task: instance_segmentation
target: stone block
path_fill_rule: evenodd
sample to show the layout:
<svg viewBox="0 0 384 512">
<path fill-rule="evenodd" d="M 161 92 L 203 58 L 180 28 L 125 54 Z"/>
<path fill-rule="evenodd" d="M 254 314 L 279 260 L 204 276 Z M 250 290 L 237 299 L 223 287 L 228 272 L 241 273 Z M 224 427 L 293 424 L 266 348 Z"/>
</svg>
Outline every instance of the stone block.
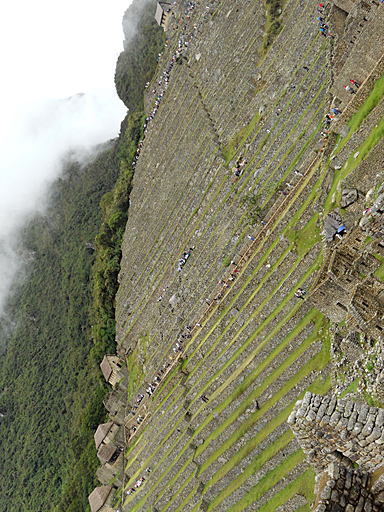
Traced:
<svg viewBox="0 0 384 512">
<path fill-rule="evenodd" d="M 320 422 L 320 425 L 323 426 L 328 425 L 329 423 L 330 417 L 327 415 L 325 415 Z"/>
<path fill-rule="evenodd" d="M 341 417 L 341 413 L 337 411 L 335 411 L 331 416 L 329 424 L 332 426 L 336 426 Z"/>
<path fill-rule="evenodd" d="M 379 409 L 378 413 L 376 417 L 375 424 L 378 427 L 382 427 L 384 424 L 384 411 L 383 409 Z"/>
<path fill-rule="evenodd" d="M 358 421 L 365 424 L 367 417 L 370 407 L 366 404 L 362 404 L 360 414 L 359 412 Z"/>
<path fill-rule="evenodd" d="M 382 433 L 382 429 L 378 427 L 374 427 L 371 434 L 366 438 L 367 441 L 371 443 L 376 440 L 380 438 Z"/>
<path fill-rule="evenodd" d="M 357 200 L 358 196 L 358 194 L 357 189 L 351 188 L 347 188 L 342 190 L 342 195 L 340 203 L 341 208 L 345 208 L 352 204 Z"/>
<path fill-rule="evenodd" d="M 340 474 L 339 469 L 339 465 L 334 463 L 333 463 L 328 466 L 328 474 L 331 479 L 338 480 Z"/>
<path fill-rule="evenodd" d="M 353 402 L 347 402 L 344 409 L 344 416 L 345 418 L 349 418 L 351 416 L 354 406 Z"/>
<path fill-rule="evenodd" d="M 384 474 L 382 474 L 375 482 L 373 485 L 371 490 L 374 495 L 378 494 L 384 491 Z"/>
<path fill-rule="evenodd" d="M 323 417 L 325 414 L 327 408 L 327 404 L 323 404 L 325 403 L 321 404 L 318 410 L 316 417 L 316 421 L 320 421 Z"/>
<path fill-rule="evenodd" d="M 350 417 L 348 422 L 347 429 L 348 431 L 352 431 L 356 422 L 357 416 L 357 412 L 355 411 L 354 410 Z"/>
<path fill-rule="evenodd" d="M 356 507 L 355 511 L 358 512 L 363 512 L 365 503 L 365 499 L 361 496 Z"/>
<path fill-rule="evenodd" d="M 320 496 L 322 500 L 329 500 L 331 496 L 332 490 L 329 486 L 326 485 L 322 491 Z"/>
</svg>

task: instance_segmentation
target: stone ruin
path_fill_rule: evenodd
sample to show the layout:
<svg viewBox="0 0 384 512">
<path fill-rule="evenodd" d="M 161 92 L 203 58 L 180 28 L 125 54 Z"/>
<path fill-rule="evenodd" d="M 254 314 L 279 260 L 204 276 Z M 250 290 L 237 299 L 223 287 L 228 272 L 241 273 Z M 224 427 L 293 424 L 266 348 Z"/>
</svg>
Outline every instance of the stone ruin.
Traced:
<svg viewBox="0 0 384 512">
<path fill-rule="evenodd" d="M 373 274 L 380 267 L 381 261 L 374 255 L 384 256 L 384 246 L 382 237 L 375 233 L 382 233 L 379 229 L 372 232 L 370 238 L 360 225 L 346 236 L 328 254 L 310 293 L 308 299 L 314 306 L 325 314 L 333 322 L 337 323 L 345 321 L 350 330 L 358 330 L 380 340 L 383 336 L 384 326 L 384 287 L 382 281 Z"/>
<path fill-rule="evenodd" d="M 316 473 L 316 498 L 312 512 L 367 512 L 384 510 L 384 410 L 361 403 L 357 403 L 328 396 L 315 395 L 307 392 L 302 400 L 298 401 L 288 419 L 289 424 L 296 438 Z"/>
<path fill-rule="evenodd" d="M 101 464 L 97 471 L 96 475 L 103 487 L 96 487 L 88 498 L 92 512 L 109 512 L 114 510 L 111 504 L 113 496 L 117 487 L 122 487 L 124 483 L 124 449 L 126 442 L 124 435 L 125 405 L 127 400 L 128 370 L 124 360 L 120 355 L 111 354 L 105 356 L 100 366 L 105 379 L 113 387 L 102 403 L 109 413 L 109 419 L 107 423 L 99 425 L 94 435 L 95 445 L 98 451 L 97 456 Z M 111 481 L 114 485 L 108 485 Z"/>
</svg>

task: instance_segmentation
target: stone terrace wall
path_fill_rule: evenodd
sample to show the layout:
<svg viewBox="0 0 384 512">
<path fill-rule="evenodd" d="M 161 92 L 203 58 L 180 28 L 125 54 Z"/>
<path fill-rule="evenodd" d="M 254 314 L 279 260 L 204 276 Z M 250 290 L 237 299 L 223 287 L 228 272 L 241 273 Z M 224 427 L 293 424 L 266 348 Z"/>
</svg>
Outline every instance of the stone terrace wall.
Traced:
<svg viewBox="0 0 384 512">
<path fill-rule="evenodd" d="M 301 446 L 317 473 L 324 472 L 331 456 L 337 452 L 357 464 L 366 471 L 370 471 L 383 463 L 382 446 L 384 442 L 384 410 L 361 403 L 355 403 L 343 400 L 338 400 L 334 397 L 317 395 L 306 392 L 303 400 L 298 401 L 293 411 L 289 417 L 288 422 Z"/>
<path fill-rule="evenodd" d="M 372 19 L 361 36 L 359 44 L 354 46 L 331 89 L 331 93 L 341 101 L 340 109 L 344 112 L 332 126 L 332 130 L 339 133 L 345 123 L 358 109 L 364 103 L 373 87 L 376 80 L 381 77 L 384 72 L 384 56 L 383 52 L 384 36 L 384 9 L 373 7 L 371 14 Z M 356 94 L 351 95 L 343 86 L 350 85 L 356 90 Z M 350 83 L 350 78 L 355 80 L 362 85 L 358 90 Z"/>
<path fill-rule="evenodd" d="M 358 469 L 348 468 L 339 463 L 331 463 L 328 467 L 327 473 L 323 475 L 322 480 L 325 479 L 325 485 L 319 489 L 318 495 L 313 512 L 337 512 L 370 511 L 381 510 L 380 506 L 374 503 L 374 497 L 370 491 L 371 476 Z"/>
</svg>

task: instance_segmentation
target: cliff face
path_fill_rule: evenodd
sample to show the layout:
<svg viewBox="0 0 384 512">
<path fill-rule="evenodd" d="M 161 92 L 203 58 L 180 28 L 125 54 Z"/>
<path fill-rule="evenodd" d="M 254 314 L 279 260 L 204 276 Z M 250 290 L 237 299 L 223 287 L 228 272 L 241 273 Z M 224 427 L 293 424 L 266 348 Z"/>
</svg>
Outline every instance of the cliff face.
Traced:
<svg viewBox="0 0 384 512">
<path fill-rule="evenodd" d="M 359 67 L 358 62 L 365 45 L 367 56 L 369 35 L 383 20 L 377 3 L 328 3 L 318 8 L 311 3 L 289 1 L 282 11 L 257 2 L 214 2 L 174 7 L 166 22 L 168 41 L 160 61 L 157 76 L 146 92 L 146 105 L 158 101 L 151 112 L 136 171 L 124 241 L 116 309 L 118 352 L 125 356 L 129 375 L 125 433 L 127 462 L 119 502 L 123 510 L 171 510 L 266 511 L 309 510 L 314 496 L 314 473 L 286 422 L 295 402 L 306 390 L 324 394 L 332 391 L 330 352 L 331 331 L 338 329 L 306 299 L 323 261 L 323 246 L 327 252 L 334 242 L 323 242 L 324 215 L 339 207 L 345 184 L 356 189 L 349 210 L 333 212 L 333 219 L 341 218 L 349 231 L 359 221 L 367 193 L 375 194 L 380 185 L 383 86 L 378 85 L 380 52 Z M 343 88 L 351 78 L 362 86 L 352 94 Z M 134 407 L 138 395 L 144 395 L 139 412 Z M 146 482 L 134 489 L 135 482 L 144 475 Z M 343 130 L 341 142 L 335 134 Z M 354 121 L 345 126 L 355 112 Z"/>
</svg>

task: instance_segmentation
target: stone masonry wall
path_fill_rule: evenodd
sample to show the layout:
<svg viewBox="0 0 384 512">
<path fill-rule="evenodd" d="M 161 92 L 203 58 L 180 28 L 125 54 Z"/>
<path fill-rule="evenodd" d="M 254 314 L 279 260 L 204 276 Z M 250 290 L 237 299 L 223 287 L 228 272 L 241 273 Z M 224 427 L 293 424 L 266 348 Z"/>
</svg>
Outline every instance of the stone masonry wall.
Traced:
<svg viewBox="0 0 384 512">
<path fill-rule="evenodd" d="M 323 472 L 329 462 L 333 459 L 336 451 L 356 463 L 364 470 L 371 471 L 383 464 L 384 424 L 384 410 L 365 404 L 336 399 L 335 397 L 315 395 L 307 392 L 302 400 L 297 402 L 293 411 L 287 420 L 298 441 L 317 473 Z"/>
<path fill-rule="evenodd" d="M 374 497 L 370 491 L 371 477 L 359 469 L 349 468 L 339 463 L 331 463 L 321 479 L 324 485 L 320 487 L 313 512 L 336 512 L 373 511 L 380 510 L 380 505 L 374 503 Z"/>
</svg>

